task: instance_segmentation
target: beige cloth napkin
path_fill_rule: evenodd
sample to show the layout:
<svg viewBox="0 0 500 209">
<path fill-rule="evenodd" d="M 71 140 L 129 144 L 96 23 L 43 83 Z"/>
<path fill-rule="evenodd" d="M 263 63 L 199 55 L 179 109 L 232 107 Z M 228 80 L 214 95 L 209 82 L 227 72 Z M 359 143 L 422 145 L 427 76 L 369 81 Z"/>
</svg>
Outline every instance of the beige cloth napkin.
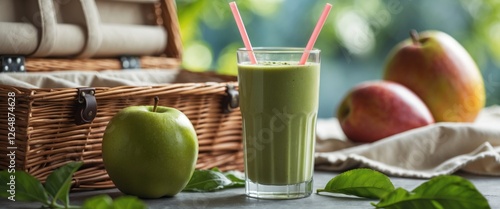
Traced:
<svg viewBox="0 0 500 209">
<path fill-rule="evenodd" d="M 480 114 L 474 123 L 439 123 L 415 129 L 385 138 L 374 143 L 358 144 L 349 141 L 342 132 L 337 119 L 319 119 L 317 125 L 316 168 L 322 170 L 342 171 L 358 167 L 368 167 L 390 175 L 406 177 L 429 178 L 439 175 L 451 174 L 459 170 L 482 175 L 500 176 L 500 106 L 491 106 L 485 108 Z"/>
<path fill-rule="evenodd" d="M 169 70 L 157 69 L 158 70 L 153 69 L 149 70 L 118 70 L 94 71 L 64 71 L 44 72 L 22 73 L 5 73 L 0 76 L 0 84 L 26 88 L 75 88 L 84 86 L 99 87 L 133 86 L 145 86 L 172 83 L 175 81 L 179 74 L 179 70 L 173 69 Z"/>
<path fill-rule="evenodd" d="M 84 86 L 97 87 L 137 86 L 150 86 L 177 83 L 210 83 L 231 82 L 236 81 L 236 77 L 232 76 L 224 76 L 209 72 L 192 72 L 188 70 L 178 69 L 150 69 L 146 70 L 116 70 L 94 71 L 63 71 L 43 72 L 21 73 L 2 73 L 0 77 L 0 85 L 6 85 L 32 89 L 41 88 L 75 88 Z"/>
</svg>

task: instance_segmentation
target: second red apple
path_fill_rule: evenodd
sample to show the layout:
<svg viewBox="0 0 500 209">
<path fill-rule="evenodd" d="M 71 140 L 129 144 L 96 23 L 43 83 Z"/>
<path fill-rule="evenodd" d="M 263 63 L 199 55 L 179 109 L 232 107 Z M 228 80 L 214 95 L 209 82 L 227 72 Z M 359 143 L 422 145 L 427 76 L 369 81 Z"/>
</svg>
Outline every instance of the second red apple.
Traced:
<svg viewBox="0 0 500 209">
<path fill-rule="evenodd" d="M 395 134 L 434 123 L 433 117 L 429 110 L 420 98 L 407 88 L 397 83 L 386 81 L 370 81 L 361 83 L 351 89 L 344 98 L 337 110 L 337 114 L 342 130 L 349 139 L 356 142 L 373 142 Z"/>
</svg>

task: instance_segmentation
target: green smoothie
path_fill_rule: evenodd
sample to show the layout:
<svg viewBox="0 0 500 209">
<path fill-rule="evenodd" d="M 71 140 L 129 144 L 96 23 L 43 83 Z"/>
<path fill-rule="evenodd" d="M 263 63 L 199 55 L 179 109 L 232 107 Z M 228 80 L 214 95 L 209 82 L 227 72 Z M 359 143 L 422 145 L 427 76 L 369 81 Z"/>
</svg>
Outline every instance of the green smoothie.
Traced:
<svg viewBox="0 0 500 209">
<path fill-rule="evenodd" d="M 238 74 L 240 97 L 240 105 L 243 118 L 244 141 L 246 154 L 245 164 L 245 171 L 248 179 L 254 183 L 266 185 L 288 185 L 311 181 L 313 173 L 314 159 L 315 130 L 318 105 L 319 83 L 319 76 L 320 70 L 319 63 L 308 63 L 301 65 L 290 62 L 265 62 L 257 65 L 243 64 L 238 64 Z"/>
</svg>

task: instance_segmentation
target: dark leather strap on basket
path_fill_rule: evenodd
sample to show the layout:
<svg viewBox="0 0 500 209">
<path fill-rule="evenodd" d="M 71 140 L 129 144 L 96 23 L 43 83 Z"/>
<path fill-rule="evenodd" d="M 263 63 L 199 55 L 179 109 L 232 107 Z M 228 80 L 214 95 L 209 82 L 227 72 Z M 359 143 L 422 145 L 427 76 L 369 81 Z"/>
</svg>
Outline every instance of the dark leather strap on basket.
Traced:
<svg viewBox="0 0 500 209">
<path fill-rule="evenodd" d="M 223 100 L 222 105 L 223 112 L 226 113 L 233 112 L 231 111 L 239 106 L 239 93 L 234 86 L 235 85 L 229 84 L 227 84 L 226 87 L 226 95 Z"/>
<path fill-rule="evenodd" d="M 97 113 L 97 104 L 95 96 L 95 88 L 91 88 L 86 87 L 82 88 L 77 88 L 78 92 L 75 108 L 75 125 L 79 125 L 87 123 L 91 123 L 94 119 Z"/>
</svg>

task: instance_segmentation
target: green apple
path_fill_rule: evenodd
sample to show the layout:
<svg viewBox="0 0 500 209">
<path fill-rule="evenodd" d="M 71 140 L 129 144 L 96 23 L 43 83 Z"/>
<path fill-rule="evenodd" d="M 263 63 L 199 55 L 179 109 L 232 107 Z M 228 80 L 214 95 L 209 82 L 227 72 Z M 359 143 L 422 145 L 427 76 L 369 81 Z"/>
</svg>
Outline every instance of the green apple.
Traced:
<svg viewBox="0 0 500 209">
<path fill-rule="evenodd" d="M 436 122 L 470 122 L 474 121 L 476 117 L 485 104 L 486 95 L 482 76 L 475 62 L 464 48 L 452 37 L 444 32 L 436 31 L 427 31 L 419 34 L 412 30 L 411 37 L 395 46 L 392 51 L 388 56 L 383 79 L 396 82 L 405 86 L 417 94 L 424 102 L 431 112 Z"/>
<path fill-rule="evenodd" d="M 366 81 L 355 86 L 347 93 L 337 109 L 337 116 L 342 129 L 346 136 L 351 140 L 357 142 L 374 142 L 392 135 L 434 123 L 434 120 L 430 112 L 421 99 L 408 89 L 400 84 L 394 82 L 384 81 Z"/>
<path fill-rule="evenodd" d="M 191 122 L 183 113 L 176 109 L 167 107 L 158 106 L 152 106 L 133 106 L 122 109 L 109 122 L 104 133 L 102 144 L 102 155 L 105 168 L 114 184 L 123 193 L 144 198 L 157 198 L 165 196 L 174 196 L 184 188 L 190 179 L 194 171 L 198 154 L 198 142 L 195 130 Z"/>
</svg>

